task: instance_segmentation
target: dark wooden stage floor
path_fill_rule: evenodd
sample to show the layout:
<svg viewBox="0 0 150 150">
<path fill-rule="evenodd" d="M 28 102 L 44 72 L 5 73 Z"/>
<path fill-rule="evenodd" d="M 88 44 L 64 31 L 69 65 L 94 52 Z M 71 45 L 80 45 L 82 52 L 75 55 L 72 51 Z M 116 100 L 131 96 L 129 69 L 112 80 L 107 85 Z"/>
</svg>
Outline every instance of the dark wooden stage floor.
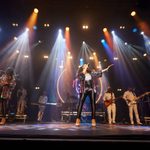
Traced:
<svg viewBox="0 0 150 150">
<path fill-rule="evenodd" d="M 3 126 L 0 126 L 0 140 L 4 141 L 9 140 L 15 140 L 38 141 L 66 141 L 89 142 L 139 142 L 150 143 L 150 126 L 137 126 L 118 124 L 114 125 L 102 124 L 97 124 L 97 127 L 91 127 L 91 123 L 82 123 L 80 127 L 76 127 L 74 123 L 55 122 L 51 122 L 49 123 L 41 123 L 37 124 L 37 123 L 33 124 L 29 123 L 23 124 L 24 123 L 11 124 L 7 124 Z"/>
</svg>

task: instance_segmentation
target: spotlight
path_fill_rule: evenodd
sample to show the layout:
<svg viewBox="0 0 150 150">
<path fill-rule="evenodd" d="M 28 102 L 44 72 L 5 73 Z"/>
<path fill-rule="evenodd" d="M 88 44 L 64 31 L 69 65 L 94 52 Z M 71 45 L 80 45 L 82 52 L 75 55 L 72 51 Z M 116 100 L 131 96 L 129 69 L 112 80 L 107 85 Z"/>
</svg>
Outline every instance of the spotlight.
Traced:
<svg viewBox="0 0 150 150">
<path fill-rule="evenodd" d="M 145 53 L 142 55 L 145 57 L 148 55 Z"/>
<path fill-rule="evenodd" d="M 127 42 L 123 43 L 126 45 L 127 45 Z"/>
<path fill-rule="evenodd" d="M 37 26 L 33 26 L 33 29 L 36 30 L 37 30 Z"/>
<path fill-rule="evenodd" d="M 45 54 L 43 58 L 45 59 L 48 59 L 48 56 L 46 55 Z"/>
<path fill-rule="evenodd" d="M 84 25 L 81 27 L 85 30 L 86 30 L 90 27 L 88 25 Z"/>
<path fill-rule="evenodd" d="M 131 16 L 135 16 L 136 14 L 135 10 L 134 12 L 133 10 L 131 13 Z"/>
<path fill-rule="evenodd" d="M 34 8 L 34 13 L 38 14 L 37 13 L 40 11 L 36 8 Z"/>
<path fill-rule="evenodd" d="M 83 58 L 80 58 L 80 61 L 83 61 Z"/>
<path fill-rule="evenodd" d="M 19 52 L 19 50 L 16 50 L 17 55 Z"/>
<path fill-rule="evenodd" d="M 59 28 L 59 34 L 63 33 L 62 32 L 61 28 L 60 30 Z"/>
<path fill-rule="evenodd" d="M 26 28 L 25 32 L 28 32 L 29 30 L 29 28 Z"/>
<path fill-rule="evenodd" d="M 24 55 L 24 58 L 29 58 L 29 56 L 28 55 Z"/>
<path fill-rule="evenodd" d="M 133 57 L 132 59 L 133 61 L 137 61 L 139 59 L 137 57 Z"/>
<path fill-rule="evenodd" d="M 134 32 L 137 32 L 137 28 L 133 28 L 132 31 L 132 32 L 136 33 Z"/>
<path fill-rule="evenodd" d="M 93 52 L 93 55 L 96 56 L 96 52 Z"/>
<path fill-rule="evenodd" d="M 106 32 L 107 30 L 107 28 L 103 28 L 103 32 Z"/>
<path fill-rule="evenodd" d="M 115 31 L 114 30 L 110 33 L 115 34 Z"/>
<path fill-rule="evenodd" d="M 94 60 L 94 59 L 91 55 L 89 58 L 90 60 Z"/>
<path fill-rule="evenodd" d="M 118 60 L 118 57 L 114 57 L 114 60 Z"/>
<path fill-rule="evenodd" d="M 38 86 L 36 86 L 35 89 L 38 90 L 41 88 Z"/>
<path fill-rule="evenodd" d="M 15 37 L 14 36 L 14 40 L 17 40 L 19 38 Z"/>
<path fill-rule="evenodd" d="M 143 31 L 139 34 L 144 35 L 144 32 Z"/>
<path fill-rule="evenodd" d="M 85 44 L 85 41 L 81 42 L 84 44 Z"/>
<path fill-rule="evenodd" d="M 68 55 L 72 54 L 70 53 L 72 52 L 68 51 Z"/>
<path fill-rule="evenodd" d="M 121 89 L 117 89 L 117 91 L 121 92 L 123 90 Z"/>
<path fill-rule="evenodd" d="M 69 27 L 66 27 L 66 31 L 69 31 Z"/>
<path fill-rule="evenodd" d="M 103 39 L 102 38 L 101 43 L 104 43 L 106 41 Z"/>
</svg>

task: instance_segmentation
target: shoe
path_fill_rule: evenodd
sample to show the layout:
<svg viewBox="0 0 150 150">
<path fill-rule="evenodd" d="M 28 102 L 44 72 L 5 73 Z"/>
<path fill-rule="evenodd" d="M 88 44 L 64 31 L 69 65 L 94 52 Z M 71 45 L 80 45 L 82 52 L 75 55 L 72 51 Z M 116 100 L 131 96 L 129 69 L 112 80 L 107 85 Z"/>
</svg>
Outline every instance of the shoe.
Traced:
<svg viewBox="0 0 150 150">
<path fill-rule="evenodd" d="M 116 122 L 114 121 L 111 123 L 116 124 Z"/>
<path fill-rule="evenodd" d="M 137 122 L 138 125 L 142 125 L 142 123 L 141 122 Z"/>
<path fill-rule="evenodd" d="M 96 127 L 96 120 L 94 119 L 92 119 L 92 127 Z"/>
<path fill-rule="evenodd" d="M 76 120 L 76 124 L 74 125 L 79 126 L 80 126 L 80 119 L 78 117 Z"/>
<path fill-rule="evenodd" d="M 0 121 L 0 125 L 4 125 L 6 122 L 6 118 L 2 118 L 1 123 Z"/>
</svg>

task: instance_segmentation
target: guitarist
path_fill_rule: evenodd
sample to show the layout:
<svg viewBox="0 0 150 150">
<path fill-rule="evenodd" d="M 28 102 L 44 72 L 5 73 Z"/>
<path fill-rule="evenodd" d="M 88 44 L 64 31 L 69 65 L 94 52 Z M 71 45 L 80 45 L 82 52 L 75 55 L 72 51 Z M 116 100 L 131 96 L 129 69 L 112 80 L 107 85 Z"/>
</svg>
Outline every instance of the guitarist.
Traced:
<svg viewBox="0 0 150 150">
<path fill-rule="evenodd" d="M 128 90 L 124 92 L 123 97 L 123 99 L 125 99 L 127 103 L 129 109 L 129 113 L 130 121 L 131 125 L 134 125 L 133 116 L 133 111 L 135 113 L 136 121 L 138 125 L 141 125 L 142 123 L 140 121 L 139 115 L 137 107 L 137 102 L 136 101 L 137 97 L 134 91 L 134 89 L 130 88 L 128 88 Z"/>
<path fill-rule="evenodd" d="M 39 105 L 38 119 L 37 119 L 40 123 L 42 121 L 45 109 L 46 106 L 44 105 L 47 103 L 48 99 L 46 91 L 43 91 L 42 95 L 40 96 L 38 102 L 40 102 L 38 103 L 42 105 Z"/>
<path fill-rule="evenodd" d="M 108 87 L 106 92 L 105 92 L 103 97 L 104 103 L 107 108 L 108 118 L 108 123 L 110 124 L 114 123 L 113 124 L 117 123 L 115 122 L 116 116 L 116 106 L 114 98 L 115 100 L 115 96 L 111 88 L 112 87 Z"/>
</svg>

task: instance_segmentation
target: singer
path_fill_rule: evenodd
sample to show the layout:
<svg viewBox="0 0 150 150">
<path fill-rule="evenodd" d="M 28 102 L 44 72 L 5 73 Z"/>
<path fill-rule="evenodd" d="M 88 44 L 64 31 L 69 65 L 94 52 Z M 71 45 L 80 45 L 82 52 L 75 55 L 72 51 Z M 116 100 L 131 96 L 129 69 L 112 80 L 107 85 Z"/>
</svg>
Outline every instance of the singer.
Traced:
<svg viewBox="0 0 150 150">
<path fill-rule="evenodd" d="M 77 109 L 77 113 L 76 126 L 80 126 L 80 121 L 82 108 L 84 103 L 87 96 L 89 96 L 91 105 L 92 117 L 92 127 L 95 127 L 96 126 L 95 113 L 95 101 L 96 101 L 95 99 L 96 95 L 95 97 L 96 90 L 95 79 L 100 78 L 98 77 L 102 77 L 102 73 L 106 71 L 108 71 L 108 69 L 114 64 L 109 65 L 107 68 L 102 70 L 103 69 L 97 70 L 99 71 L 94 71 L 94 68 L 92 72 L 91 69 L 90 71 L 89 64 L 83 64 L 85 65 L 81 66 L 77 72 L 76 78 L 79 80 L 80 84 L 80 97 L 79 104 Z"/>
</svg>

